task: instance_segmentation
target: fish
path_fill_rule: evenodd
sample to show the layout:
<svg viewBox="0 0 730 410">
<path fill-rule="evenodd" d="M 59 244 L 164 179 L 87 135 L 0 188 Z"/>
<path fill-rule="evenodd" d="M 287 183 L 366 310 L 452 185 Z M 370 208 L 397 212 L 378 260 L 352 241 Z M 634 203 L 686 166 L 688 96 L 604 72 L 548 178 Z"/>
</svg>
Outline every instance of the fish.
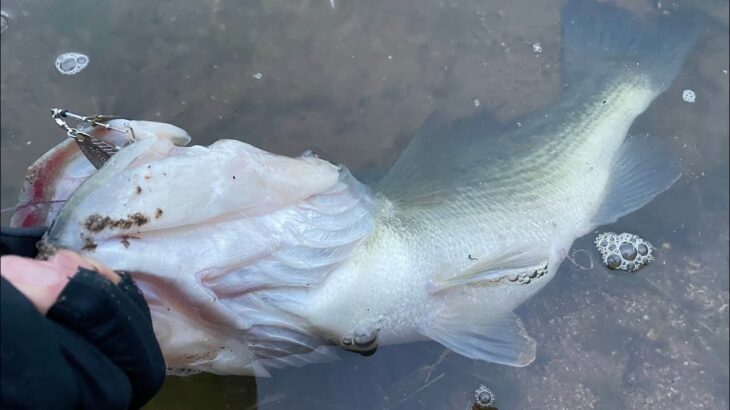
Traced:
<svg viewBox="0 0 730 410">
<path fill-rule="evenodd" d="M 528 366 L 536 357 L 537 345 L 514 310 L 554 278 L 575 239 L 644 206 L 678 180 L 682 170 L 658 137 L 628 135 L 631 125 L 674 80 L 701 32 L 699 19 L 681 13 L 638 17 L 611 4 L 569 0 L 561 11 L 563 88 L 560 100 L 520 120 L 521 126 L 494 125 L 481 114 L 445 125 L 433 118 L 424 125 L 383 178 L 370 188 L 356 179 L 346 168 L 310 154 L 292 158 L 269 153 L 238 140 L 220 140 L 207 147 L 177 145 L 151 129 L 126 146 L 64 198 L 63 207 L 47 214 L 52 223 L 39 246 L 43 256 L 62 248 L 75 250 L 134 276 L 150 307 L 155 331 L 171 374 L 209 373 L 268 376 L 273 369 L 329 361 L 343 350 L 368 355 L 385 345 L 432 340 L 468 358 L 517 367 Z"/>
</svg>

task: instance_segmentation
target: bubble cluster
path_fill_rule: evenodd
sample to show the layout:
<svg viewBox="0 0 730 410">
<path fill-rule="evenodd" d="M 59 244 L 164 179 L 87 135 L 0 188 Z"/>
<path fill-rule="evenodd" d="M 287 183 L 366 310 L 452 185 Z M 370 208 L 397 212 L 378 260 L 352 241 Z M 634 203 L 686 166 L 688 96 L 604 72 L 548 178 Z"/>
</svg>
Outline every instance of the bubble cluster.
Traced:
<svg viewBox="0 0 730 410">
<path fill-rule="evenodd" d="M 633 272 L 653 261 L 653 246 L 647 241 L 633 234 L 625 233 L 618 234 L 611 232 L 606 232 L 598 235 L 594 242 L 598 251 L 601 255 L 604 263 L 609 269 Z"/>
<path fill-rule="evenodd" d="M 0 11 L 0 34 L 6 30 L 8 28 L 9 24 L 9 18 L 8 14 L 4 11 Z"/>
<path fill-rule="evenodd" d="M 61 74 L 68 75 L 74 75 L 85 69 L 89 62 L 89 57 L 83 54 L 72 52 L 64 53 L 58 56 L 55 61 L 55 67 Z"/>
<path fill-rule="evenodd" d="M 694 91 L 689 89 L 685 89 L 682 93 L 682 97 L 684 101 L 690 103 L 694 103 L 696 100 L 696 95 Z"/>
<path fill-rule="evenodd" d="M 474 394 L 475 400 L 475 407 L 481 409 L 487 409 L 495 403 L 495 397 L 491 390 L 483 385 L 476 389 Z"/>
<path fill-rule="evenodd" d="M 505 277 L 511 282 L 516 282 L 520 284 L 525 285 L 530 284 L 531 280 L 539 278 L 545 275 L 548 271 L 547 264 L 542 267 L 531 271 L 522 272 L 518 273 L 510 273 Z"/>
</svg>

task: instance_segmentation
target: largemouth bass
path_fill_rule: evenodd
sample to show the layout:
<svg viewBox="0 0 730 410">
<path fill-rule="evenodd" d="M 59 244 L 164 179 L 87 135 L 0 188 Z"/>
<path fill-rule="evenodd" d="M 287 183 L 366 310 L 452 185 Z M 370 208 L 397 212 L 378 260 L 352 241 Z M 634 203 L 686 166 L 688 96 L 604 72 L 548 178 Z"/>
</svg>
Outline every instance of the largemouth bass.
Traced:
<svg viewBox="0 0 730 410">
<path fill-rule="evenodd" d="M 433 340 L 466 357 L 515 366 L 526 366 L 534 360 L 537 348 L 513 310 L 547 284 L 555 274 L 575 239 L 646 204 L 680 178 L 679 166 L 650 138 L 626 138 L 631 123 L 671 84 L 699 33 L 695 20 L 678 14 L 640 19 L 610 5 L 570 0 L 562 12 L 564 94 L 558 102 L 511 127 L 491 128 L 478 116 L 446 127 L 424 126 L 382 181 L 371 189 L 358 182 L 346 169 L 310 155 L 292 159 L 263 151 L 239 141 L 221 140 L 208 147 L 175 145 L 188 134 L 167 128 L 166 138 L 149 123 L 126 124 L 138 137 L 64 198 L 64 207 L 44 214 L 54 222 L 40 246 L 44 252 L 59 248 L 78 250 L 112 267 L 133 273 L 150 305 L 156 333 L 170 368 L 226 374 L 267 375 L 268 369 L 328 360 L 340 349 L 370 354 L 380 345 Z"/>
</svg>

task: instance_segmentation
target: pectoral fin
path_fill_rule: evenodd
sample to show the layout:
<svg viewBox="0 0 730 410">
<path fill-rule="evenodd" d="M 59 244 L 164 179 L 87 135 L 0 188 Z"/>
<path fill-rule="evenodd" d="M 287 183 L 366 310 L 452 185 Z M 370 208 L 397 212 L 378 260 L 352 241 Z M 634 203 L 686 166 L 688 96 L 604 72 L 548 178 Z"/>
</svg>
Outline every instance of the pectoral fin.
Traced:
<svg viewBox="0 0 730 410">
<path fill-rule="evenodd" d="M 536 342 L 527 334 L 521 320 L 512 312 L 504 312 L 493 314 L 481 315 L 465 312 L 457 312 L 458 309 L 446 309 L 436 313 L 419 326 L 419 332 L 459 354 L 475 359 L 518 367 L 524 367 L 534 361 L 536 352 Z"/>
<path fill-rule="evenodd" d="M 528 274 L 545 268 L 548 258 L 547 253 L 544 249 L 532 246 L 524 246 L 520 244 L 516 244 L 497 251 L 491 251 L 487 257 L 470 256 L 468 265 L 462 270 L 457 273 L 445 272 L 437 276 L 429 285 L 429 292 L 433 294 L 458 286 L 498 280 L 510 275 Z"/>
<path fill-rule="evenodd" d="M 611 176 L 602 205 L 592 219 L 593 225 L 602 225 L 609 224 L 649 203 L 653 198 L 670 187 L 681 177 L 681 171 L 677 161 L 667 150 L 662 148 L 661 142 L 651 137 L 628 137 L 616 155 Z"/>
</svg>

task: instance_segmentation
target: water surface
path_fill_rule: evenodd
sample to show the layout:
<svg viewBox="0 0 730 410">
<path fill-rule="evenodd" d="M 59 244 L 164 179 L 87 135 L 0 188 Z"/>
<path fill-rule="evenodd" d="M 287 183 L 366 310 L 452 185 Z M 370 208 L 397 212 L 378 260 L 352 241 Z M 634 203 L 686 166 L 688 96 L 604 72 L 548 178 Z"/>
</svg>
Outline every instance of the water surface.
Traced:
<svg viewBox="0 0 730 410">
<path fill-rule="evenodd" d="M 560 1 L 463 0 L 333 1 L 251 1 L 82 1 L 3 0 L 10 24 L 1 37 L 1 207 L 13 206 L 26 166 L 64 137 L 49 118 L 49 108 L 59 106 L 84 114 L 104 113 L 173 123 L 188 130 L 196 144 L 206 145 L 220 138 L 237 138 L 276 153 L 295 155 L 312 147 L 371 181 L 390 165 L 428 115 L 436 109 L 447 122 L 486 109 L 497 121 L 512 122 L 558 99 L 560 87 Z M 205 375 L 170 379 L 148 409 L 224 408 L 301 409 L 470 409 L 474 389 L 483 383 L 493 390 L 500 409 L 670 409 L 689 408 L 722 409 L 728 408 L 728 2 L 710 0 L 701 2 L 662 2 L 660 12 L 694 3 L 710 16 L 705 33 L 674 83 L 633 126 L 632 131 L 658 135 L 681 160 L 684 178 L 646 207 L 601 230 L 636 233 L 658 246 L 657 262 L 633 275 L 604 270 L 588 236 L 575 242 L 572 260 L 566 260 L 554 281 L 517 311 L 538 343 L 537 359 L 531 366 L 519 369 L 468 360 L 432 342 L 382 348 L 368 358 L 342 352 L 340 362 L 276 371 L 267 379 Z M 89 55 L 89 66 L 75 76 L 61 75 L 54 67 L 55 58 L 66 51 Z M 618 1 L 637 13 L 658 12 L 659 2 Z M 696 101 L 690 104 L 681 99 L 685 88 L 695 91 Z"/>
</svg>

